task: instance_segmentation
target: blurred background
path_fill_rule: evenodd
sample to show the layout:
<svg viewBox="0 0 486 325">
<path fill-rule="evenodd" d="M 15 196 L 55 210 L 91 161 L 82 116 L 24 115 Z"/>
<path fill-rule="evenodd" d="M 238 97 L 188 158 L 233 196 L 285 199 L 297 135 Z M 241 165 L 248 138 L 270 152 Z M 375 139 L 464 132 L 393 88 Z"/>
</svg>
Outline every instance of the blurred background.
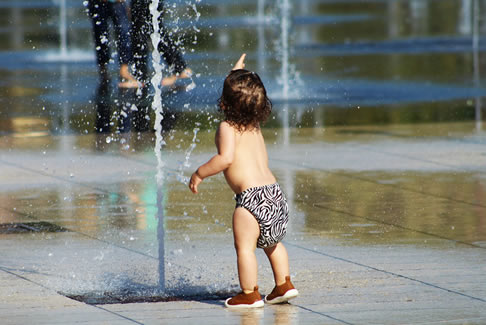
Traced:
<svg viewBox="0 0 486 325">
<path fill-rule="evenodd" d="M 349 1 L 307 0 L 291 2 L 288 48 L 281 49 L 282 16 L 279 1 L 222 1 L 202 0 L 187 4 L 183 1 L 166 1 L 165 25 L 174 30 L 183 48 L 185 59 L 198 77 L 193 78 L 197 86 L 194 92 L 163 101 L 167 107 L 179 111 L 187 111 L 187 104 L 198 110 L 214 111 L 222 77 L 241 52 L 248 52 L 248 67 L 257 71 L 262 75 L 274 101 L 283 100 L 277 91 L 282 83 L 282 51 L 288 51 L 290 65 L 288 78 L 293 96 L 289 106 L 291 124 L 331 126 L 338 125 L 478 121 L 477 130 L 481 128 L 481 102 L 484 65 L 485 2 L 480 0 L 417 1 Z M 102 101 L 111 119 L 116 112 L 114 97 L 122 96 L 114 83 L 108 94 L 97 94 L 98 80 L 91 23 L 87 13 L 87 2 L 68 0 L 31 0 L 15 1 L 1 0 L 0 5 L 1 25 L 0 29 L 1 109 L 0 133 L 41 135 L 65 132 L 88 134 L 95 132 L 97 101 Z M 109 42 L 112 50 L 111 73 L 116 82 L 117 50 L 113 36 Z M 129 94 L 122 101 L 134 101 Z M 192 122 L 182 123 L 192 129 Z"/>
</svg>

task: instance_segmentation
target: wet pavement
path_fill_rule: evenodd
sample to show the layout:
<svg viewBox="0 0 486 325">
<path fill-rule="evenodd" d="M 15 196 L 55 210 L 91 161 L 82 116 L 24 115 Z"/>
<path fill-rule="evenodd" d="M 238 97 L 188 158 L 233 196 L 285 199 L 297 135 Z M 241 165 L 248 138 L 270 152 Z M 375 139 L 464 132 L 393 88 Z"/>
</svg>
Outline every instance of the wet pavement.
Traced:
<svg viewBox="0 0 486 325">
<path fill-rule="evenodd" d="M 59 25 L 59 2 L 37 1 L 0 1 L 0 38 L 0 100 L 0 314 L 2 324 L 192 324 L 203 321 L 212 324 L 486 324 L 486 139 L 483 102 L 484 21 L 474 19 L 471 1 L 293 1 L 287 63 L 277 41 L 281 33 L 281 8 L 276 3 L 261 1 L 166 1 L 175 7 L 168 15 L 173 19 L 182 12 L 178 25 L 187 45 L 185 56 L 195 72 L 196 89 L 186 91 L 189 80 L 163 92 L 163 166 L 156 160 L 151 90 L 138 91 L 117 89 L 116 54 L 110 68 L 111 84 L 98 84 L 89 21 L 79 1 L 66 0 L 66 26 Z M 200 195 L 191 195 L 184 182 L 194 168 L 214 154 L 214 131 L 220 118 L 216 111 L 216 103 L 226 71 L 243 50 L 248 53 L 247 67 L 259 71 L 274 104 L 274 112 L 263 130 L 272 168 L 289 200 L 291 211 L 290 230 L 284 242 L 290 254 L 291 276 L 301 295 L 286 306 L 265 306 L 264 310 L 235 312 L 223 308 L 224 299 L 239 291 L 231 228 L 233 195 L 221 175 L 203 181 Z M 262 252 L 258 251 L 260 291 L 265 294 L 273 289 L 271 269 Z M 157 182 L 157 170 L 163 170 L 164 180 Z M 63 32 L 68 44 L 61 43 Z"/>
<path fill-rule="evenodd" d="M 230 222 L 234 201 L 221 176 L 209 179 L 202 184 L 200 195 L 194 196 L 177 179 L 178 167 L 185 156 L 171 152 L 165 159 L 168 175 L 164 184 L 164 227 L 157 223 L 155 173 L 156 161 L 152 152 L 129 152 L 118 142 L 105 143 L 94 149 L 88 136 L 61 136 L 44 139 L 54 143 L 66 141 L 79 149 L 72 151 L 53 150 L 48 152 L 31 147 L 3 148 L 0 155 L 1 171 L 1 223 L 22 223 L 34 230 L 0 234 L 2 285 L 1 312 L 10 324 L 21 324 L 35 316 L 35 323 L 138 323 L 147 324 L 164 322 L 188 324 L 200 319 L 217 324 L 312 324 L 417 323 L 480 324 L 486 322 L 486 262 L 486 204 L 486 155 L 484 150 L 485 134 L 476 132 L 473 123 L 434 125 L 385 127 L 306 129 L 290 128 L 287 139 L 281 129 L 265 129 L 271 165 L 290 200 L 292 215 L 290 231 L 285 241 L 290 255 L 292 277 L 302 294 L 289 305 L 265 307 L 264 311 L 236 313 L 223 309 L 223 299 L 238 290 Z M 211 133 L 200 133 L 200 143 L 190 157 L 193 167 L 212 154 Z M 271 269 L 259 251 L 259 284 L 264 294 L 272 289 Z M 40 221 L 63 227 L 43 230 L 35 223 Z M 3 144 L 16 139 L 2 137 Z M 163 276 L 165 291 L 159 290 Z M 162 239 L 163 254 L 158 253 Z M 65 297 L 85 301 L 87 305 Z"/>
</svg>

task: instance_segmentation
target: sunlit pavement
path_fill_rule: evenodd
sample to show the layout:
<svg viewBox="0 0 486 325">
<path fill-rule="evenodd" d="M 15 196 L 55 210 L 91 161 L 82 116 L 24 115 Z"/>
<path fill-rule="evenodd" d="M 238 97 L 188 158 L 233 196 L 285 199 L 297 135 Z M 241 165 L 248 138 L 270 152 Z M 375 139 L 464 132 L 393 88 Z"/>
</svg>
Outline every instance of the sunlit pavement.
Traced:
<svg viewBox="0 0 486 325">
<path fill-rule="evenodd" d="M 158 167 L 154 152 L 154 134 L 146 132 L 155 115 L 151 108 L 152 88 L 119 90 L 116 57 L 110 67 L 110 84 L 99 83 L 89 20 L 81 1 L 5 1 L 1 3 L 0 42 L 0 307 L 0 324 L 474 324 L 486 324 L 486 145 L 484 97 L 484 10 L 478 1 L 291 1 L 293 7 L 285 10 L 282 1 L 170 1 L 169 17 L 186 41 L 185 57 L 195 74 L 192 80 L 163 91 L 164 131 L 163 165 Z M 230 219 L 235 202 L 221 175 L 204 181 L 199 196 L 192 195 L 182 181 L 214 152 L 214 131 L 218 122 L 215 110 L 224 76 L 241 51 L 247 52 L 247 68 L 258 71 L 274 104 L 273 114 L 264 131 L 272 168 L 290 201 L 291 221 L 285 244 L 289 252 L 292 278 L 301 295 L 289 304 L 236 313 L 223 307 L 224 299 L 239 291 Z M 258 250 L 260 292 L 267 295 L 273 288 L 272 272 L 262 252 Z M 165 174 L 164 182 L 155 182 L 158 168 Z M 193 81 L 197 88 L 186 91 Z"/>
<path fill-rule="evenodd" d="M 193 196 L 177 178 L 189 175 L 193 168 L 212 154 L 212 132 L 201 132 L 198 145 L 190 158 L 191 167 L 183 167 L 184 151 L 174 151 L 178 136 L 168 140 L 164 156 L 166 176 L 161 192 L 157 190 L 155 179 L 156 161 L 151 147 L 132 152 L 136 139 L 108 143 L 93 136 L 64 136 L 24 139 L 7 136 L 1 137 L 0 166 L 0 224 L 0 312 L 3 324 L 130 324 L 193 324 L 197 322 L 212 324 L 378 324 L 481 324 L 486 322 L 486 134 L 474 129 L 474 123 L 438 123 L 429 125 L 298 129 L 265 129 L 271 165 L 289 199 L 292 211 L 289 233 L 285 241 L 290 256 L 292 277 L 301 295 L 288 305 L 266 306 L 260 311 L 233 312 L 223 307 L 223 299 L 238 290 L 230 220 L 234 202 L 231 193 L 220 176 L 204 181 L 199 195 Z M 269 293 L 273 286 L 271 270 L 262 252 L 258 251 L 260 292 Z M 157 194 L 162 194 L 163 215 L 157 208 Z M 16 229 L 6 226 L 13 222 L 19 225 Z M 36 141 L 49 142 L 40 146 Z"/>
</svg>

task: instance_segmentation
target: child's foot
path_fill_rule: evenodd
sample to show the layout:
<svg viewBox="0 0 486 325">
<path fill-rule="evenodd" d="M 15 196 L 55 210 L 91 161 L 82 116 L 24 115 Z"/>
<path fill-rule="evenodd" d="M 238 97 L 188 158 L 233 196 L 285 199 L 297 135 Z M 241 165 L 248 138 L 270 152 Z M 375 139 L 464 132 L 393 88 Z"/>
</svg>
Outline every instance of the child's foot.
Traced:
<svg viewBox="0 0 486 325">
<path fill-rule="evenodd" d="M 287 302 L 289 300 L 298 296 L 298 292 L 293 285 L 290 280 L 290 276 L 286 276 L 285 280 L 287 281 L 284 284 L 276 286 L 274 288 L 270 294 L 265 296 L 265 302 L 269 304 L 275 304 Z"/>
<path fill-rule="evenodd" d="M 243 292 L 231 298 L 228 298 L 225 302 L 225 306 L 229 308 L 252 308 L 263 307 L 264 303 L 258 291 L 258 286 L 255 286 L 253 292 L 247 294 Z"/>
<path fill-rule="evenodd" d="M 164 86 L 170 86 L 174 85 L 177 80 L 180 79 L 184 79 L 191 78 L 193 74 L 192 70 L 190 68 L 186 68 L 181 72 L 162 79 L 161 85 Z"/>
</svg>

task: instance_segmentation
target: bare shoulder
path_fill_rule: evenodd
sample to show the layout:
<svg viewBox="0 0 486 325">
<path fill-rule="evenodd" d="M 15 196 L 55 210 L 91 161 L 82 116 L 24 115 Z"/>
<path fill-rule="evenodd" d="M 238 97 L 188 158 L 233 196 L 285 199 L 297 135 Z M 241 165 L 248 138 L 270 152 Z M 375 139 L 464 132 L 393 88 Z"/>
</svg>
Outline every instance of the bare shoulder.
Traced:
<svg viewBox="0 0 486 325">
<path fill-rule="evenodd" d="M 219 126 L 219 129 L 225 129 L 225 130 L 227 129 L 234 130 L 234 128 L 231 124 L 226 121 L 222 121 Z"/>
<path fill-rule="evenodd" d="M 233 136 L 235 132 L 235 128 L 232 125 L 225 121 L 221 122 L 218 128 L 217 133 L 220 135 L 228 135 L 233 134 Z"/>
<path fill-rule="evenodd" d="M 221 140 L 228 139 L 226 140 L 234 141 L 235 135 L 235 128 L 225 121 L 221 122 L 216 132 L 215 138 L 217 142 Z"/>
</svg>

